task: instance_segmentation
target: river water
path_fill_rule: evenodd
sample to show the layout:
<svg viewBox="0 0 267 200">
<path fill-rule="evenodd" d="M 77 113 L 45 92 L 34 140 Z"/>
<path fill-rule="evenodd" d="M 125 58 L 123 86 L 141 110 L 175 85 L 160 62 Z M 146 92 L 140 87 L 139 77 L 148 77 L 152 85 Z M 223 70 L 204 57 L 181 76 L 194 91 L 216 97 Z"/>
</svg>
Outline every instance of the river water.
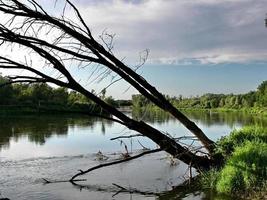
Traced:
<svg viewBox="0 0 267 200">
<path fill-rule="evenodd" d="M 87 179 L 75 186 L 67 182 L 63 183 L 44 184 L 43 178 L 50 180 L 67 180 L 80 170 L 85 170 L 96 165 L 118 159 L 126 152 L 125 147 L 127 145 L 128 152 L 134 154 L 142 152 L 144 147 L 152 149 L 157 147 L 154 143 L 143 137 L 121 140 L 109 140 L 117 136 L 135 134 L 118 124 L 103 119 L 68 115 L 64 116 L 50 115 L 43 115 L 29 116 L 20 115 L 0 117 L 0 197 L 7 197 L 12 200 L 23 199 L 43 200 L 102 199 L 135 200 L 144 199 L 148 200 L 171 199 L 217 199 L 209 192 L 197 191 L 193 190 L 169 192 L 174 187 L 184 182 L 188 177 L 188 167 L 180 161 L 171 159 L 168 155 L 163 152 L 151 154 L 129 162 L 99 169 L 81 177 Z M 234 113 L 190 112 L 186 114 L 206 133 L 208 137 L 214 140 L 226 135 L 232 130 L 250 124 L 267 125 L 267 119 L 256 116 Z M 186 136 L 191 134 L 176 120 L 166 116 L 154 115 L 147 117 L 141 117 L 153 126 L 175 137 Z M 132 193 L 121 191 L 115 184 L 130 189 Z"/>
</svg>

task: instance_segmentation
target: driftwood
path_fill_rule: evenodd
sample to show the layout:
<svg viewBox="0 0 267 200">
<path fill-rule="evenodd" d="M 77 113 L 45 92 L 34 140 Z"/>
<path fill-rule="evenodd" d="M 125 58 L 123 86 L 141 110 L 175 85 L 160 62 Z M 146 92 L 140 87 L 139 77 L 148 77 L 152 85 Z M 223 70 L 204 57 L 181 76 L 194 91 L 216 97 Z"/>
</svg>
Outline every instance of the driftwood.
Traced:
<svg viewBox="0 0 267 200">
<path fill-rule="evenodd" d="M 101 168 L 126 162 L 136 159 L 149 154 L 156 153 L 162 151 L 162 149 L 156 149 L 152 150 L 147 150 L 139 154 L 131 156 L 126 157 L 122 159 L 120 159 L 110 162 L 103 163 L 90 168 L 86 170 L 78 170 L 79 172 L 71 177 L 71 179 L 67 180 L 49 180 L 45 178 L 41 179 L 43 180 L 45 184 L 57 183 L 66 182 L 72 182 L 70 183 L 77 182 L 86 181 L 86 179 L 77 179 L 77 177 L 88 173 Z"/>
<path fill-rule="evenodd" d="M 162 149 L 155 149 L 153 150 L 148 150 L 141 153 L 133 156 L 129 156 L 123 159 L 116 160 L 112 162 L 109 162 L 97 165 L 98 166 L 95 166 L 83 171 L 84 170 L 79 170 L 80 172 L 74 175 L 69 181 L 71 182 L 75 180 L 76 180 L 76 178 L 80 176 L 88 173 L 97 169 L 98 169 L 109 166 L 126 162 L 142 157 L 142 156 L 158 152 L 162 151 Z"/>
</svg>

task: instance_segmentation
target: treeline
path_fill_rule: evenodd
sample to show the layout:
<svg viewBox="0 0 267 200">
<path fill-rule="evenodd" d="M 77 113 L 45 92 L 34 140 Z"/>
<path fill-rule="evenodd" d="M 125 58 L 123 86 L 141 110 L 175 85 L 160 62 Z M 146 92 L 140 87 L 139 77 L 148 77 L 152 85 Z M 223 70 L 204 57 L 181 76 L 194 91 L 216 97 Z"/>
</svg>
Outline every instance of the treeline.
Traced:
<svg viewBox="0 0 267 200">
<path fill-rule="evenodd" d="M 180 96 L 178 97 L 172 97 L 166 96 L 177 108 L 181 108 L 206 109 L 221 108 L 230 109 L 253 108 L 267 108 L 267 81 L 263 81 L 258 87 L 256 91 L 252 91 L 248 93 L 244 94 L 236 94 L 238 95 L 232 94 L 207 94 L 200 96 L 192 97 L 188 98 Z M 132 100 L 133 108 L 137 109 L 144 107 L 154 109 L 154 108 L 150 101 L 144 97 L 140 95 L 133 95 Z"/>
<path fill-rule="evenodd" d="M 49 103 L 62 104 L 62 105 L 78 103 L 89 103 L 89 101 L 82 95 L 75 92 L 68 92 L 67 89 L 61 87 L 57 88 L 54 88 L 44 83 L 36 84 L 19 84 L 7 85 L 0 88 L 0 105 L 12 105 L 32 103 L 34 104 Z M 8 81 L 1 77 L 0 77 L 0 84 Z"/>
<path fill-rule="evenodd" d="M 40 83 L 36 84 L 19 84 L 7 85 L 3 87 L 0 87 L 0 105 L 3 109 L 4 106 L 33 106 L 61 110 L 74 110 L 86 110 L 90 109 L 99 112 L 101 109 L 86 97 L 74 91 L 69 91 L 65 88 L 62 87 L 54 88 L 44 83 Z M 201 96 L 191 97 L 190 98 L 181 96 L 175 97 L 166 96 L 167 99 L 178 108 L 193 109 L 212 109 L 216 108 L 229 109 L 256 108 L 267 108 L 267 81 L 263 81 L 258 87 L 257 90 L 244 94 L 205 94 Z M 158 108 L 142 95 L 133 95 L 131 100 L 115 100 L 110 96 L 106 97 L 106 92 L 104 89 L 99 95 L 106 102 L 116 107 L 125 106 L 132 106 L 134 111 L 141 111 L 145 108 L 148 110 L 158 110 Z M 7 81 L 4 77 L 0 76 L 0 85 Z"/>
<path fill-rule="evenodd" d="M 84 96 L 74 91 L 69 91 L 65 88 L 61 87 L 56 88 L 52 87 L 45 83 L 38 83 L 34 84 L 19 84 L 7 85 L 0 87 L 0 104 L 2 112 L 8 112 L 13 110 L 18 112 L 19 110 L 33 112 L 38 111 L 76 111 L 91 112 L 91 113 L 98 112 L 96 113 L 102 112 L 101 108 L 97 105 Z M 105 92 L 103 92 L 101 98 L 111 104 L 116 104 L 115 100 L 111 97 L 105 97 Z M 6 83 L 8 80 L 1 76 L 0 77 L 0 85 Z"/>
</svg>

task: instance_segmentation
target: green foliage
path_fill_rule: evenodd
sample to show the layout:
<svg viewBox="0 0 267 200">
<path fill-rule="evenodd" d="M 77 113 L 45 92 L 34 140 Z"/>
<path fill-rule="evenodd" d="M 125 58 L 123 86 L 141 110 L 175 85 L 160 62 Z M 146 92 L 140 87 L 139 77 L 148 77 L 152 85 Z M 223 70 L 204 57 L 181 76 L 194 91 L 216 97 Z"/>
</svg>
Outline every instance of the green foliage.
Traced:
<svg viewBox="0 0 267 200">
<path fill-rule="evenodd" d="M 181 96 L 177 97 L 172 97 L 166 96 L 167 99 L 176 107 L 180 109 L 216 109 L 221 111 L 236 110 L 241 110 L 247 112 L 259 113 L 263 112 L 267 113 L 267 81 L 265 81 L 259 86 L 257 91 L 252 91 L 245 94 L 241 94 L 237 95 L 231 94 L 226 95 L 224 94 L 205 94 L 199 97 L 199 96 L 187 98 Z M 132 100 L 133 108 L 138 109 L 145 107 L 153 109 L 154 105 L 142 95 L 133 95 Z"/>
<path fill-rule="evenodd" d="M 112 96 L 109 96 L 104 99 L 104 100 L 106 103 L 115 107 L 118 107 L 118 105 L 117 101 L 112 98 Z"/>
<path fill-rule="evenodd" d="M 102 110 L 83 95 L 73 91 L 69 92 L 67 89 L 62 87 L 54 88 L 44 83 L 38 83 L 34 84 L 22 84 L 6 85 L 0 88 L 0 104 L 1 108 L 0 112 L 1 114 L 18 113 L 25 113 L 48 112 L 92 112 L 96 112 L 100 113 Z M 0 75 L 0 85 L 8 81 L 8 80 Z M 112 98 L 108 97 L 107 101 L 114 103 L 114 101 Z"/>
<path fill-rule="evenodd" d="M 132 95 L 132 104 L 134 108 L 140 108 L 148 106 L 150 103 L 150 102 L 147 98 L 142 95 Z"/>
<path fill-rule="evenodd" d="M 179 98 L 175 97 L 169 98 L 171 97 L 166 96 L 174 106 L 178 108 L 201 109 L 223 109 L 227 110 L 236 109 L 242 109 L 243 111 L 247 111 L 247 109 L 259 110 L 258 108 L 267 108 L 267 81 L 265 81 L 259 86 L 257 91 L 252 91 L 245 94 L 233 95 L 235 94 L 212 94 L 208 93 L 201 96 L 186 98 L 179 95 Z M 153 104 L 141 95 L 133 95 L 132 97 L 133 107 L 147 107 Z"/>
<path fill-rule="evenodd" d="M 72 91 L 68 94 L 67 101 L 69 105 L 78 104 L 83 104 L 90 103 L 90 100 L 88 99 L 83 95 L 75 91 Z"/>
<path fill-rule="evenodd" d="M 220 173 L 220 176 L 217 183 L 216 188 L 218 192 L 225 193 L 232 193 L 244 191 L 249 191 L 257 187 L 261 187 L 262 184 L 266 181 L 267 177 L 267 143 L 260 142 L 256 141 L 247 141 L 241 147 L 236 147 L 232 155 L 227 162 L 225 166 Z"/>
<path fill-rule="evenodd" d="M 4 105 L 2 104 L 6 105 L 11 103 L 10 100 L 12 99 L 14 91 L 13 90 L 12 86 L 11 85 L 7 85 L 4 87 L 0 87 L 0 104 Z M 5 83 L 9 81 L 5 78 L 0 76 L 0 85 Z"/>
<path fill-rule="evenodd" d="M 235 130 L 231 132 L 229 136 L 223 137 L 217 142 L 217 153 L 221 153 L 225 158 L 229 157 L 231 155 L 235 148 L 243 144 L 244 142 L 249 141 L 262 142 L 267 143 L 267 129 L 263 127 L 257 126 L 246 126 L 248 127 L 244 127 L 240 130 Z"/>
<path fill-rule="evenodd" d="M 222 153 L 226 160 L 225 165 L 218 169 L 212 169 L 206 172 L 203 172 L 200 177 L 200 184 L 203 189 L 210 188 L 222 194 L 232 195 L 251 199 L 253 197 L 260 198 L 266 194 L 267 172 L 267 128 L 256 126 L 248 126 L 238 130 L 232 131 L 229 136 L 224 137 L 217 142 L 217 152 Z"/>
<path fill-rule="evenodd" d="M 267 81 L 263 81 L 258 87 L 259 88 L 257 88 L 260 93 L 265 94 L 267 93 Z"/>
<path fill-rule="evenodd" d="M 228 193 L 228 194 L 236 192 L 241 190 L 242 192 L 245 188 L 245 185 L 244 178 L 240 170 L 232 166 L 225 166 L 221 172 L 220 175 L 220 177 L 216 185 L 216 190 L 221 193 Z"/>
<path fill-rule="evenodd" d="M 221 153 L 226 159 L 225 164 L 221 169 L 211 169 L 210 171 L 202 173 L 200 177 L 200 184 L 203 189 L 210 188 L 215 190 L 220 193 L 229 195 L 234 195 L 251 198 L 251 196 L 264 196 L 264 189 L 266 193 L 267 173 L 267 129 L 259 126 L 249 126 L 241 129 L 232 131 L 229 136 L 224 137 L 217 142 L 217 153 Z"/>
<path fill-rule="evenodd" d="M 49 101 L 47 100 L 51 99 L 52 95 L 52 88 L 48 85 L 43 83 L 41 84 L 34 84 L 28 88 L 31 98 L 31 100 L 35 103 L 37 103 L 41 101 Z"/>
<path fill-rule="evenodd" d="M 200 177 L 200 183 L 202 188 L 205 189 L 216 189 L 217 179 L 218 181 L 219 175 L 219 171 L 216 169 L 212 168 L 211 170 L 202 172 L 201 176 Z"/>
<path fill-rule="evenodd" d="M 259 85 L 258 88 L 258 95 L 259 93 L 258 97 L 258 100 L 259 104 L 264 105 L 262 106 L 267 106 L 267 81 L 265 81 Z"/>
<path fill-rule="evenodd" d="M 51 96 L 52 98 L 51 100 L 55 102 L 57 102 L 61 104 L 67 104 L 68 102 L 68 98 L 69 94 L 66 88 L 60 87 L 55 89 L 54 89 Z"/>
</svg>

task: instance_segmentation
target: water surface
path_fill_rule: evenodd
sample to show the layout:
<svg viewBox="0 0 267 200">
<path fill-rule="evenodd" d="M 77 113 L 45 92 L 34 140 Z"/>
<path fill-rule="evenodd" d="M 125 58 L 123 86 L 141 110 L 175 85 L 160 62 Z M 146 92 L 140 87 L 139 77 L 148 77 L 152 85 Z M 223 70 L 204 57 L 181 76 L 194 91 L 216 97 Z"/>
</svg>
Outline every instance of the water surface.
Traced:
<svg viewBox="0 0 267 200">
<path fill-rule="evenodd" d="M 175 186 L 182 183 L 188 176 L 188 166 L 177 160 L 173 166 L 172 161 L 164 152 L 148 155 L 139 159 L 97 170 L 84 176 L 88 180 L 75 185 L 69 183 L 43 184 L 42 178 L 62 180 L 68 179 L 80 169 L 84 170 L 104 162 L 96 154 L 101 150 L 108 162 L 118 158 L 125 152 L 125 144 L 130 153 L 140 153 L 143 147 L 152 148 L 157 147 L 154 143 L 143 137 L 136 138 L 119 141 L 113 141 L 109 139 L 122 135 L 134 134 L 118 124 L 98 118 L 92 118 L 84 116 L 63 116 L 49 115 L 21 116 L 6 116 L 0 118 L 0 192 L 3 196 L 13 199 L 38 199 L 42 200 L 79 199 L 137 199 L 205 199 L 210 198 L 210 193 L 198 191 L 182 191 L 168 192 Z M 250 124 L 266 125 L 267 119 L 243 114 L 231 113 L 191 112 L 186 114 L 212 139 L 216 140 L 222 136 L 226 135 L 232 130 Z M 149 116 L 142 116 L 142 119 L 164 132 L 176 137 L 190 134 L 180 123 L 169 117 L 156 114 Z M 114 183 L 127 188 L 133 188 L 139 191 L 132 194 L 122 192 L 116 194 L 119 189 Z"/>
</svg>

